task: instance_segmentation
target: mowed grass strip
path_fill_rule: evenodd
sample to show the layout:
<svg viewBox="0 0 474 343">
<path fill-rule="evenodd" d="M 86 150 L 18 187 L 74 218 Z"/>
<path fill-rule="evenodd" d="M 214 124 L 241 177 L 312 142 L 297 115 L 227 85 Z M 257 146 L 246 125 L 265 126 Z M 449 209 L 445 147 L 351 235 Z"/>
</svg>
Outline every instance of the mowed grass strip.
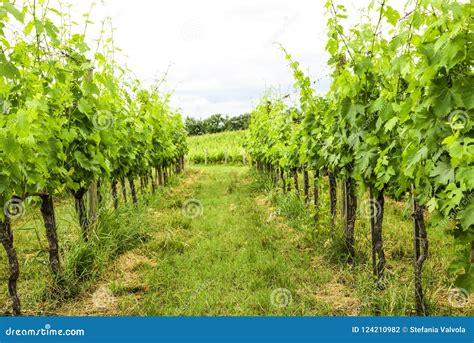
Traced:
<svg viewBox="0 0 474 343">
<path fill-rule="evenodd" d="M 257 176 L 244 166 L 214 166 L 189 167 L 183 181 L 157 201 L 142 216 L 144 228 L 150 238 L 138 247 L 120 256 L 91 293 L 85 293 L 80 303 L 72 303 L 63 309 L 63 314 L 134 315 L 408 315 L 413 314 L 414 304 L 411 257 L 411 220 L 399 203 L 387 201 L 384 237 L 388 261 L 386 290 L 376 290 L 371 274 L 369 221 L 361 215 L 357 223 L 357 258 L 355 266 L 347 265 L 342 246 L 340 222 L 336 226 L 334 240 L 330 239 L 326 180 L 321 181 L 321 208 L 318 225 L 314 221 L 314 213 L 306 208 L 296 196 L 281 193 L 272 187 L 266 179 Z M 446 267 L 452 242 L 439 232 L 431 231 L 432 250 L 424 275 L 425 288 L 432 314 L 445 315 L 468 314 L 472 309 L 472 303 L 460 309 L 449 305 L 447 295 L 450 285 Z"/>
</svg>

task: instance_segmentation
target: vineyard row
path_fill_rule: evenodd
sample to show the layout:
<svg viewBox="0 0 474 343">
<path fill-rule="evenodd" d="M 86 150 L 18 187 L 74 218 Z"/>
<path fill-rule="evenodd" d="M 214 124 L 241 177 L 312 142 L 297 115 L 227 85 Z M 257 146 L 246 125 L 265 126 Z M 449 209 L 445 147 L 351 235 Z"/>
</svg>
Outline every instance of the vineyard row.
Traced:
<svg viewBox="0 0 474 343">
<path fill-rule="evenodd" d="M 457 249 L 450 268 L 458 287 L 474 292 L 474 121 L 472 4 L 467 1 L 407 1 L 403 15 L 389 5 L 387 1 L 372 2 L 360 23 L 347 28 L 343 25 L 347 17 L 346 9 L 330 0 L 326 2 L 328 39 L 326 49 L 330 56 L 331 86 L 324 96 L 318 96 L 311 80 L 283 47 L 295 80 L 295 88 L 299 94 L 299 102 L 294 106 L 287 105 L 284 97 L 270 94 L 263 97 L 251 116 L 247 147 L 258 169 L 271 174 L 274 180 L 281 180 L 284 189 L 292 178 L 294 187 L 298 190 L 298 173 L 303 172 L 305 194 L 308 194 L 308 169 L 314 174 L 316 186 L 325 175 L 329 182 L 332 231 L 336 209 L 336 186 L 341 184 L 343 209 L 343 235 L 349 263 L 355 261 L 354 232 L 360 194 L 367 190 L 370 194 L 372 257 L 373 272 L 377 288 L 384 288 L 385 258 L 383 240 L 384 201 L 387 195 L 395 199 L 412 197 L 415 295 L 418 315 L 428 315 L 422 289 L 422 269 L 428 254 L 428 231 L 424 214 L 430 211 L 431 225 L 444 227 L 446 233 L 455 237 Z M 314 187 L 314 201 L 318 209 L 318 187 Z"/>
<path fill-rule="evenodd" d="M 128 180 L 134 204 L 138 202 L 134 181 L 139 178 L 143 186 L 151 182 L 154 191 L 159 183 L 165 183 L 172 167 L 177 173 L 182 170 L 187 149 L 186 133 L 181 115 L 169 105 L 169 95 L 160 95 L 158 83 L 148 88 L 143 87 L 128 70 L 114 61 L 117 50 L 114 45 L 112 30 L 107 34 L 108 21 L 104 21 L 96 46 L 90 48 L 91 37 L 87 34 L 90 12 L 79 25 L 68 14 L 41 1 L 24 2 L 21 8 L 16 2 L 6 0 L 0 6 L 0 203 L 4 205 L 0 217 L 0 240 L 7 253 L 10 274 L 8 285 L 14 315 L 21 315 L 21 308 L 17 288 L 19 265 L 14 243 L 12 225 L 20 212 L 24 202 L 38 199 L 49 245 L 50 269 L 59 288 L 61 284 L 61 261 L 53 196 L 69 193 L 74 197 L 77 216 L 85 241 L 89 239 L 91 225 L 95 218 L 86 210 L 85 197 L 88 193 L 92 197 L 91 206 L 102 206 L 99 189 L 110 185 L 115 207 L 118 206 L 117 183 L 124 192 Z"/>
</svg>

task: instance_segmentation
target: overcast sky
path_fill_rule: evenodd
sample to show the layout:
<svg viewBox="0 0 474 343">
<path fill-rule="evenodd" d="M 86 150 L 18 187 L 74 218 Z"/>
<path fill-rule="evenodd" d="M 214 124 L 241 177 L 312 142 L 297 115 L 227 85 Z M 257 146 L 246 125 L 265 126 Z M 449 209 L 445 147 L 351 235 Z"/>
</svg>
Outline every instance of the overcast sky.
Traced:
<svg viewBox="0 0 474 343">
<path fill-rule="evenodd" d="M 235 115 L 250 111 L 268 87 L 274 87 L 284 94 L 293 92 L 292 75 L 283 54 L 273 42 L 281 43 L 317 82 L 315 87 L 322 93 L 328 88 L 328 81 L 326 65 L 327 55 L 324 48 L 326 39 L 325 27 L 326 23 L 324 0 L 179 0 L 167 1 L 145 0 L 109 0 L 103 3 L 99 1 L 93 11 L 92 20 L 98 24 L 104 17 L 111 17 L 115 28 L 114 41 L 128 57 L 128 66 L 145 84 L 161 78 L 168 68 L 167 81 L 162 90 L 173 92 L 173 104 L 181 109 L 184 115 L 198 118 L 206 117 L 216 113 Z M 358 18 L 357 9 L 366 7 L 369 0 L 357 1 L 340 1 Z M 74 14 L 79 15 L 85 12 L 91 1 L 76 1 Z"/>
</svg>

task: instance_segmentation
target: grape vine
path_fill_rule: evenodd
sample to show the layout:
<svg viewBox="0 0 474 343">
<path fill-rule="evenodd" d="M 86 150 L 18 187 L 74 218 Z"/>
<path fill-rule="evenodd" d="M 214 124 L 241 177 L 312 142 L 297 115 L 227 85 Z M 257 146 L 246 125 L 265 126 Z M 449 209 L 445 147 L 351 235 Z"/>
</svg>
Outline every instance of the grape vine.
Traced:
<svg viewBox="0 0 474 343">
<path fill-rule="evenodd" d="M 295 80 L 295 88 L 299 93 L 299 104 L 291 109 L 279 98 L 264 97 L 251 115 L 250 131 L 247 144 L 258 169 L 279 175 L 285 190 L 289 188 L 285 181 L 285 173 L 294 178 L 294 186 L 298 187 L 296 170 L 313 170 L 315 177 L 315 204 L 317 210 L 317 185 L 321 176 L 328 175 L 331 204 L 331 231 L 334 227 L 337 183 L 341 185 L 343 235 L 349 263 L 354 263 L 354 230 L 358 206 L 368 206 L 370 213 L 372 236 L 372 266 L 377 288 L 385 288 L 385 258 L 383 242 L 383 219 L 385 196 L 397 199 L 408 196 L 412 198 L 414 234 L 414 255 L 416 309 L 419 316 L 428 314 L 421 281 L 423 264 L 428 256 L 428 234 L 430 226 L 455 227 L 446 231 L 455 237 L 459 252 L 449 269 L 457 277 L 454 283 L 472 293 L 474 282 L 474 165 L 473 94 L 472 7 L 469 2 L 409 0 L 405 6 L 405 13 L 401 14 L 384 0 L 371 3 L 361 23 L 347 28 L 342 24 L 347 17 L 346 8 L 330 0 L 326 2 L 328 38 L 326 49 L 330 56 L 328 64 L 331 69 L 331 86 L 324 96 L 317 96 L 309 77 L 302 72 L 298 63 L 283 49 Z M 367 189 L 369 193 L 368 204 L 361 203 L 360 195 Z M 424 222 L 429 211 L 430 222 Z"/>
<path fill-rule="evenodd" d="M 40 0 L 25 2 L 20 6 L 13 1 L 5 0 L 0 6 L 0 203 L 5 205 L 0 217 L 0 240 L 7 253 L 10 268 L 9 289 L 14 315 L 22 314 L 16 285 L 20 274 L 12 228 L 16 214 L 28 199 L 39 199 L 48 241 L 51 270 L 57 280 L 61 280 L 61 258 L 57 234 L 53 196 L 66 193 L 73 195 L 84 240 L 88 240 L 92 225 L 97 219 L 97 208 L 100 204 L 100 188 L 110 184 L 115 207 L 118 206 L 117 184 L 121 181 L 123 194 L 126 201 L 126 182 L 128 180 L 134 203 L 138 201 L 134 180 L 139 178 L 142 188 L 151 182 L 154 191 L 158 184 L 164 184 L 171 171 L 180 172 L 183 168 L 185 154 L 187 150 L 186 133 L 181 115 L 169 105 L 169 95 L 160 94 L 158 85 L 146 88 L 115 60 L 115 49 L 112 36 L 106 36 L 104 29 L 96 47 L 89 47 L 90 38 L 87 34 L 88 14 L 83 22 L 84 29 L 76 28 L 70 16 Z M 88 193 L 91 198 L 91 211 L 86 211 L 85 198 Z"/>
</svg>

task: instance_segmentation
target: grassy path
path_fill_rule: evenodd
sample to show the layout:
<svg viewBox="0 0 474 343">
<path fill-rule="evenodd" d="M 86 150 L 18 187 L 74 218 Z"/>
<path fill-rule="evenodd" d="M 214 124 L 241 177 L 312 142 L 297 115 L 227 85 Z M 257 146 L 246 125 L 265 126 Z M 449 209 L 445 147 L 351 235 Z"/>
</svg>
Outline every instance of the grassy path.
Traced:
<svg viewBox="0 0 474 343">
<path fill-rule="evenodd" d="M 157 226 L 150 228 L 151 238 L 146 244 L 121 256 L 99 284 L 92 297 L 82 299 L 80 304 L 74 303 L 67 305 L 61 310 L 62 314 L 159 315 L 278 315 L 329 314 L 333 313 L 330 302 L 319 299 L 308 291 L 316 285 L 330 282 L 333 278 L 331 271 L 317 269 L 309 253 L 298 248 L 303 239 L 300 234 L 288 226 L 274 215 L 267 199 L 253 189 L 246 167 L 212 166 L 189 170 L 184 182 L 162 199 L 162 208 L 150 209 L 149 215 L 154 217 Z M 182 208 L 188 199 L 194 199 L 202 204 L 203 214 L 193 219 Z M 355 309 L 357 304 L 356 299 L 345 300 L 346 305 Z M 342 292 L 339 286 L 335 291 Z"/>
<path fill-rule="evenodd" d="M 382 314 L 410 314 L 412 303 L 411 284 L 394 279 L 390 288 L 383 292 L 374 291 L 367 262 L 351 268 L 339 258 L 321 232 L 316 232 L 317 239 L 308 239 L 308 232 L 315 233 L 314 222 L 293 227 L 287 223 L 295 223 L 294 218 L 280 216 L 267 196 L 257 189 L 247 168 L 227 166 L 192 167 L 179 185 L 161 198 L 158 204 L 145 212 L 144 223 L 153 223 L 148 230 L 150 238 L 146 243 L 118 257 L 91 292 L 62 307 L 58 314 L 69 315 L 336 315 L 369 315 L 374 313 L 374 303 Z M 411 273 L 405 259 L 391 268 L 398 269 L 391 277 L 409 280 Z M 395 214 L 387 213 L 387 222 L 394 221 Z M 410 223 L 407 219 L 408 237 Z M 186 206 L 191 199 L 193 205 Z M 284 211 L 285 204 L 280 204 Z"/>
</svg>

